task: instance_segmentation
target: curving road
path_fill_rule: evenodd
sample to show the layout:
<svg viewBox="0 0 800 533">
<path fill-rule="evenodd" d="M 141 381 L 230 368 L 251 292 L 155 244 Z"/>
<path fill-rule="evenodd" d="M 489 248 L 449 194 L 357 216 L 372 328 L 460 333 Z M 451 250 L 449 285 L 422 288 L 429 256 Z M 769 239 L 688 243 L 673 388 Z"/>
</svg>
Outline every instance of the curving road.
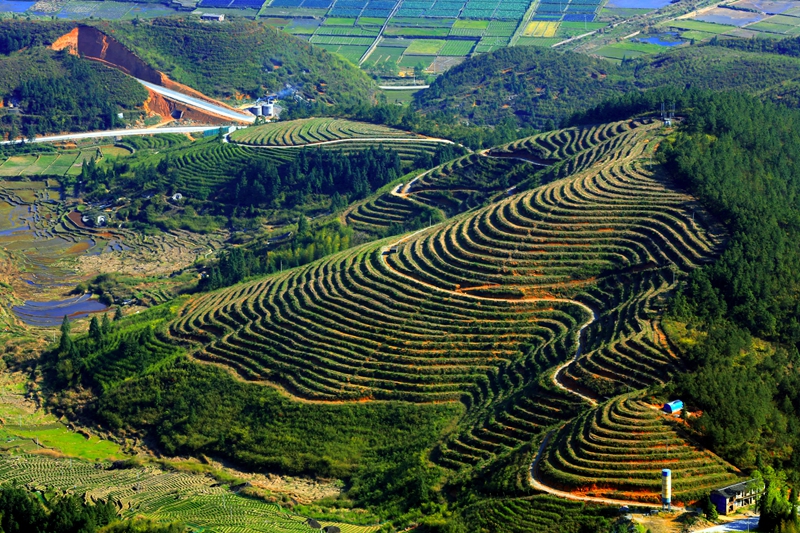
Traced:
<svg viewBox="0 0 800 533">
<path fill-rule="evenodd" d="M 134 78 L 147 88 L 165 97 L 183 104 L 235 121 L 249 123 L 254 123 L 257 118 L 253 115 L 248 115 L 234 111 L 228 108 L 213 104 L 205 100 L 189 96 L 180 92 L 163 87 L 140 79 Z"/>
</svg>

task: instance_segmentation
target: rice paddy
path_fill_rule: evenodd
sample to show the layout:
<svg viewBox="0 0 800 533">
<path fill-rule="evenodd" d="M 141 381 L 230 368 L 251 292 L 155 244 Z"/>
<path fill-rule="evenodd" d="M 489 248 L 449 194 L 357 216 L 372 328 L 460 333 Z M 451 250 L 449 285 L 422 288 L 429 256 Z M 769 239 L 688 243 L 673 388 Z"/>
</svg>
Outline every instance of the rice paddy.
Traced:
<svg viewBox="0 0 800 533">
<path fill-rule="evenodd" d="M 130 153 L 126 150 L 117 151 L 112 147 L 102 147 L 100 154 L 96 148 L 80 151 L 12 156 L 0 161 L 0 177 L 37 176 L 46 176 L 61 177 L 68 173 L 79 173 L 82 163 L 91 158 L 99 158 L 106 154 L 116 156 L 122 153 Z"/>
</svg>

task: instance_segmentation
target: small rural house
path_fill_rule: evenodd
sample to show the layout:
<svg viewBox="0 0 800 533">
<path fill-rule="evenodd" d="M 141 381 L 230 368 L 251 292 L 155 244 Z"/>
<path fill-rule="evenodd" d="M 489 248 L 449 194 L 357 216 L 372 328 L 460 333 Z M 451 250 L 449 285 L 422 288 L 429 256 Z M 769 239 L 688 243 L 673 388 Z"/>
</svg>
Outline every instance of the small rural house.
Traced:
<svg viewBox="0 0 800 533">
<path fill-rule="evenodd" d="M 665 413 L 670 414 L 676 414 L 684 408 L 684 404 L 682 400 L 674 400 L 663 405 L 662 409 Z"/>
<path fill-rule="evenodd" d="M 220 22 L 224 21 L 226 15 L 222 14 L 203 13 L 201 16 L 201 20 L 215 21 Z"/>
<path fill-rule="evenodd" d="M 753 479 L 711 491 L 710 498 L 720 515 L 725 515 L 733 513 L 739 508 L 755 504 L 763 491 L 763 485 L 755 479 Z"/>
</svg>

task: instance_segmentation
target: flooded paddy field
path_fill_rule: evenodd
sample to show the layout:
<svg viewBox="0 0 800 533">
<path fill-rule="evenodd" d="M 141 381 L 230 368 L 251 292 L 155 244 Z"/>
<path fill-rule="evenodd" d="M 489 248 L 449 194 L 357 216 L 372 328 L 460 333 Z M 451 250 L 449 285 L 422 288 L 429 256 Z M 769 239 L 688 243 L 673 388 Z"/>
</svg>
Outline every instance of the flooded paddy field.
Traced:
<svg viewBox="0 0 800 533">
<path fill-rule="evenodd" d="M 63 300 L 39 302 L 33 301 L 27 301 L 23 304 L 12 308 L 15 315 L 27 325 L 42 327 L 58 327 L 62 322 L 64 316 L 74 319 L 88 316 L 94 313 L 100 313 L 105 311 L 109 308 L 99 300 L 93 299 L 89 293 Z"/>
<path fill-rule="evenodd" d="M 16 322 L 35 327 L 57 327 L 66 315 L 72 318 L 80 318 L 105 310 L 106 306 L 88 295 L 72 295 L 76 286 L 102 273 L 116 273 L 164 278 L 221 249 L 226 238 L 225 234 L 197 235 L 184 231 L 176 230 L 156 235 L 145 235 L 115 223 L 94 227 L 97 215 L 113 221 L 113 208 L 106 206 L 93 206 L 61 200 L 60 184 L 53 180 L 41 181 L 0 181 L 0 282 L 6 289 L 0 302 L 6 309 L 12 312 Z M 91 218 L 85 215 L 89 212 L 95 213 Z"/>
</svg>

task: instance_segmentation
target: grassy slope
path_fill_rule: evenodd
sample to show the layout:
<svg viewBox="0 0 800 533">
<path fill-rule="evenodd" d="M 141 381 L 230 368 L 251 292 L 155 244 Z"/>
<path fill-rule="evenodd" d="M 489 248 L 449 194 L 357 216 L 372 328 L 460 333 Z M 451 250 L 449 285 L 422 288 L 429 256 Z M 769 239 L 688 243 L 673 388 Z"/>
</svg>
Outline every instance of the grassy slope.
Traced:
<svg viewBox="0 0 800 533">
<path fill-rule="evenodd" d="M 418 93 L 417 104 L 422 111 L 448 110 L 477 124 L 495 124 L 507 117 L 515 117 L 521 125 L 543 126 L 550 118 L 557 123 L 576 111 L 598 103 L 609 97 L 635 89 L 647 89 L 667 85 L 688 86 L 718 90 L 725 89 L 742 89 L 756 93 L 779 85 L 783 82 L 796 78 L 800 62 L 797 58 L 731 50 L 718 47 L 704 46 L 681 49 L 619 65 L 582 55 L 529 47 L 509 48 L 474 58 L 451 70 L 436 81 L 430 90 Z"/>
<path fill-rule="evenodd" d="M 157 19 L 149 23 L 131 24 L 127 22 L 111 23 L 98 23 L 98 28 L 111 34 L 147 62 L 176 80 L 212 96 L 221 97 L 233 97 L 238 93 L 256 96 L 264 91 L 281 91 L 287 84 L 299 89 L 310 98 L 317 98 L 325 102 L 346 103 L 371 101 L 374 86 L 369 78 L 355 67 L 301 40 L 261 23 L 249 21 L 231 21 L 221 25 L 213 25 L 167 19 Z"/>
</svg>

